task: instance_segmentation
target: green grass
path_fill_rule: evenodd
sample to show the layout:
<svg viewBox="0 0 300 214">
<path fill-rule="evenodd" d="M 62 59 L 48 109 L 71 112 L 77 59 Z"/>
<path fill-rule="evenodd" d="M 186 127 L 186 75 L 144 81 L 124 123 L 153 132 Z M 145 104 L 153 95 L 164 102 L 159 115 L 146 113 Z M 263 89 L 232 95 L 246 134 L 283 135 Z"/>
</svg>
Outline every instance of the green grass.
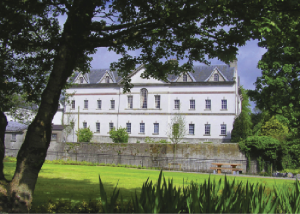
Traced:
<svg viewBox="0 0 300 214">
<path fill-rule="evenodd" d="M 98 176 L 99 174 L 109 197 L 112 193 L 113 189 L 118 182 L 118 187 L 123 198 L 127 199 L 133 195 L 135 191 L 140 192 L 142 185 L 146 180 L 148 178 L 154 182 L 156 182 L 159 175 L 159 170 L 145 170 L 120 167 L 97 166 L 69 165 L 44 164 L 39 174 L 34 194 L 33 204 L 40 205 L 51 199 L 70 199 L 74 201 L 79 201 L 93 199 L 99 199 L 99 181 Z M 190 173 L 164 171 L 163 173 L 166 179 L 172 179 L 173 177 L 174 185 L 178 187 L 183 185 L 183 178 L 185 182 L 185 185 L 191 182 L 201 183 L 210 176 L 208 174 Z M 293 184 L 295 180 L 276 179 L 260 177 L 241 177 L 237 176 L 235 180 L 239 181 L 255 183 L 259 182 L 265 184 L 267 189 L 271 189 L 276 182 L 276 186 L 286 185 L 288 186 Z M 6 178 L 10 179 L 12 178 L 16 163 L 12 162 L 4 162 L 4 171 Z M 211 175 L 211 178 L 215 178 L 218 180 L 225 177 L 222 175 Z M 228 176 L 228 180 L 233 180 L 234 176 Z"/>
</svg>

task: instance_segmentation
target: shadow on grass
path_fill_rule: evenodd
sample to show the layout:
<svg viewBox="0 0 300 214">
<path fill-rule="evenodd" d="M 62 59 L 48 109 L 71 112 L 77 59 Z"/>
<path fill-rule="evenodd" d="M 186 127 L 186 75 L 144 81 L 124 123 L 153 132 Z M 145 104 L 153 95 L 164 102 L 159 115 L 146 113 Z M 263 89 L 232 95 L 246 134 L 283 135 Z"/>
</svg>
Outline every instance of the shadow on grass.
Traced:
<svg viewBox="0 0 300 214">
<path fill-rule="evenodd" d="M 33 205 L 41 205 L 47 202 L 49 199 L 54 200 L 62 199 L 65 200 L 70 200 L 76 202 L 80 202 L 84 200 L 86 201 L 91 200 L 100 200 L 100 192 L 99 183 L 93 183 L 88 179 L 79 180 L 56 178 L 49 178 L 39 177 L 36 186 L 33 198 Z M 134 195 L 135 191 L 139 194 L 142 186 L 140 188 L 134 189 L 130 189 L 118 186 L 117 188 L 120 189 L 120 193 L 119 200 L 123 197 L 124 201 L 128 200 Z M 107 196 L 110 197 L 116 184 L 112 184 L 104 180 L 102 180 Z"/>
</svg>

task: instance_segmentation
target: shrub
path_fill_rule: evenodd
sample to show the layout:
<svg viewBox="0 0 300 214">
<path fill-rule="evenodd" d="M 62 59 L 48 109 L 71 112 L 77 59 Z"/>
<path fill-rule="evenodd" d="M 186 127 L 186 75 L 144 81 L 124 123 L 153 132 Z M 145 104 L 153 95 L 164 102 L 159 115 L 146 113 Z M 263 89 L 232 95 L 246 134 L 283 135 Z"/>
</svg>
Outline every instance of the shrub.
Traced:
<svg viewBox="0 0 300 214">
<path fill-rule="evenodd" d="M 117 165 L 114 163 L 112 163 L 111 166 L 114 167 Z"/>
<path fill-rule="evenodd" d="M 146 137 L 145 140 L 146 143 L 150 143 L 151 144 L 156 142 L 152 139 L 148 137 Z"/>
<path fill-rule="evenodd" d="M 113 141 L 115 143 L 128 143 L 128 138 L 129 136 L 126 130 L 126 128 L 121 128 L 121 127 L 118 129 L 116 131 L 114 127 L 110 132 L 109 131 L 110 137 Z"/>
<path fill-rule="evenodd" d="M 141 165 L 138 165 L 137 168 L 140 169 L 142 168 Z"/>
<path fill-rule="evenodd" d="M 93 132 L 91 131 L 89 127 L 87 128 L 83 128 L 78 130 L 80 131 L 77 131 L 77 135 L 79 140 L 79 142 L 90 142 L 90 140 L 91 140 L 93 136 Z"/>
<path fill-rule="evenodd" d="M 159 141 L 156 142 L 158 143 L 165 144 L 172 143 L 164 139 L 163 139 Z"/>
<path fill-rule="evenodd" d="M 205 143 L 214 143 L 212 142 L 202 142 Z"/>
<path fill-rule="evenodd" d="M 140 143 L 139 139 L 138 141 L 137 139 L 136 143 Z"/>
</svg>

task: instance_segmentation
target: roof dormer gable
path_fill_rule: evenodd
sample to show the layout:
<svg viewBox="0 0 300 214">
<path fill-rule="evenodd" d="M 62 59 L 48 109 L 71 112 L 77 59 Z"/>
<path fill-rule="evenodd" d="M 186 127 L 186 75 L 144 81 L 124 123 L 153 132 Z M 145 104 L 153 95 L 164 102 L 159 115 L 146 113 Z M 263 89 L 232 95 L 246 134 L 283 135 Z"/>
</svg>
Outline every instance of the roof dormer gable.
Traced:
<svg viewBox="0 0 300 214">
<path fill-rule="evenodd" d="M 89 82 L 87 74 L 85 74 L 79 73 L 76 78 L 75 77 L 74 83 L 81 84 L 88 84 Z"/>
<path fill-rule="evenodd" d="M 115 81 L 115 79 L 113 73 L 108 71 L 109 70 L 107 70 L 102 77 L 97 83 L 114 83 Z"/>
<path fill-rule="evenodd" d="M 210 75 L 205 81 L 206 82 L 221 82 L 228 81 L 228 80 L 222 72 L 216 67 L 217 68 L 214 68 Z"/>
<path fill-rule="evenodd" d="M 193 76 L 190 72 L 187 72 L 182 74 L 173 82 L 196 82 L 195 78 Z"/>
</svg>

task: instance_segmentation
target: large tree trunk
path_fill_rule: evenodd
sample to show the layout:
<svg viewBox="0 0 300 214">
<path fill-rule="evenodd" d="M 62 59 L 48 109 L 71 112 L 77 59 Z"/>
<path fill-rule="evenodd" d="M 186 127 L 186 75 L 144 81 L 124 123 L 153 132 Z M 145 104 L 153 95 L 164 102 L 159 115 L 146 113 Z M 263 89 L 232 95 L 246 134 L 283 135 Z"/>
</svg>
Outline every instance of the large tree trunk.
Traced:
<svg viewBox="0 0 300 214">
<path fill-rule="evenodd" d="M 1 110 L 0 113 L 0 183 L 2 180 L 6 181 L 5 176 L 4 178 L 3 167 L 4 169 L 3 161 L 5 153 L 5 132 L 7 124 L 7 119 L 5 115 Z"/>
<path fill-rule="evenodd" d="M 5 204 L 0 204 L 0 212 L 27 212 L 30 208 L 33 197 L 32 198 L 39 172 L 45 160 L 51 137 L 51 124 L 58 107 L 58 102 L 61 92 L 65 85 L 68 77 L 70 77 L 78 59 L 83 57 L 85 49 L 86 39 L 90 32 L 89 28 L 95 7 L 92 1 L 79 0 L 75 0 L 69 12 L 67 20 L 64 26 L 64 29 L 57 54 L 54 60 L 54 66 L 49 78 L 47 86 L 42 95 L 41 103 L 34 121 L 30 124 L 24 141 L 17 156 L 16 170 L 12 179 L 7 185 L 2 185 L 2 190 L 6 190 L 0 199 Z"/>
</svg>

